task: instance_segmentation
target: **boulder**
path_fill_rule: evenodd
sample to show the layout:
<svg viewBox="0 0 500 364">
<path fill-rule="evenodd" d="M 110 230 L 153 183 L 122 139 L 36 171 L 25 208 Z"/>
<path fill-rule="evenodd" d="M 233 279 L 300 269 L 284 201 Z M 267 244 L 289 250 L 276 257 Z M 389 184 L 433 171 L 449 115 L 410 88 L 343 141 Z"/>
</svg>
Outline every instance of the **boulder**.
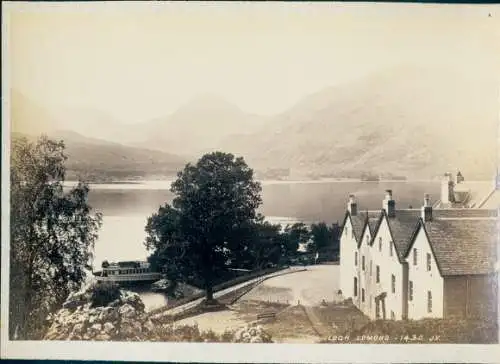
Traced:
<svg viewBox="0 0 500 364">
<path fill-rule="evenodd" d="M 143 330 L 147 332 L 151 332 L 153 331 L 155 327 L 151 320 L 146 320 L 143 324 Z"/>
<path fill-rule="evenodd" d="M 127 303 L 118 308 L 119 315 L 123 318 L 128 318 L 136 316 L 136 311 L 133 306 Z"/>
<path fill-rule="evenodd" d="M 107 322 L 103 324 L 103 331 L 107 334 L 109 335 L 115 332 L 116 329 L 112 322 Z"/>
<path fill-rule="evenodd" d="M 104 333 L 100 333 L 94 337 L 94 340 L 103 341 L 108 341 L 112 339 L 113 338 L 109 335 Z"/>
<path fill-rule="evenodd" d="M 45 340 L 106 340 L 121 339 L 128 340 L 135 339 L 140 340 L 142 332 L 152 332 L 155 327 L 145 313 L 145 307 L 138 293 L 120 290 L 120 297 L 106 306 L 92 307 L 92 284 L 69 296 L 63 308 L 47 317 L 49 328 L 45 336 Z"/>
</svg>

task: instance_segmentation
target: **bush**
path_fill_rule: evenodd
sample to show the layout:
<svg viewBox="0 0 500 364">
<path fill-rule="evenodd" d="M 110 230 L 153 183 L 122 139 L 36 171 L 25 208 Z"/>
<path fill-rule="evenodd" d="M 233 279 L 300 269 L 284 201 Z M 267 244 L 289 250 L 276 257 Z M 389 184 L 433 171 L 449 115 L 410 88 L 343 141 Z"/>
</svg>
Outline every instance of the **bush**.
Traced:
<svg viewBox="0 0 500 364">
<path fill-rule="evenodd" d="M 120 297 L 120 290 L 119 286 L 115 283 L 111 282 L 98 282 L 91 287 L 91 297 L 92 307 L 107 306 L 107 305 Z"/>
<path fill-rule="evenodd" d="M 220 334 L 210 330 L 206 331 L 201 331 L 196 324 L 192 326 L 186 325 L 181 325 L 177 326 L 170 324 L 166 325 L 156 325 L 152 331 L 140 334 L 140 341 L 173 342 L 201 342 L 224 343 L 241 343 L 245 342 L 250 343 L 273 343 L 271 335 L 258 326 L 252 325 L 236 330 L 227 330 Z"/>
</svg>

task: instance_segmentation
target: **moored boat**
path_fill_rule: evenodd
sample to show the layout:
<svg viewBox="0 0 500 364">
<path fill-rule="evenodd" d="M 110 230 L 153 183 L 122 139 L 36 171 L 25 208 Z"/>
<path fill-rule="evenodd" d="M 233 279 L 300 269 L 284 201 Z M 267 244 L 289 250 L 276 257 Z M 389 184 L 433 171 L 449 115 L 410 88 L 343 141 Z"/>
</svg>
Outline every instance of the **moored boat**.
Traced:
<svg viewBox="0 0 500 364">
<path fill-rule="evenodd" d="M 130 283 L 151 282 L 156 281 L 162 278 L 161 274 L 157 272 L 153 272 L 149 263 L 142 261 L 130 261 L 111 263 L 105 261 L 102 265 L 102 271 L 97 271 L 93 273 L 98 282 Z"/>
</svg>

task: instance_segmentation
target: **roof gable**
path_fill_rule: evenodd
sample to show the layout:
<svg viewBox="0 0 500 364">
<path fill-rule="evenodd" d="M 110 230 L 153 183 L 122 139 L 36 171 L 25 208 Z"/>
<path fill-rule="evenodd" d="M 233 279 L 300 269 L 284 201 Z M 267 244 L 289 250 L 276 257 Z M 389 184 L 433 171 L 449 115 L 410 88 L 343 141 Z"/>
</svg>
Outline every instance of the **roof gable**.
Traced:
<svg viewBox="0 0 500 364">
<path fill-rule="evenodd" d="M 428 237 L 429 241 L 442 275 L 469 275 L 493 273 L 495 270 L 495 264 L 497 260 L 498 236 L 497 221 L 494 219 L 472 220 L 453 219 L 443 220 L 438 220 L 422 223 Z"/>
</svg>

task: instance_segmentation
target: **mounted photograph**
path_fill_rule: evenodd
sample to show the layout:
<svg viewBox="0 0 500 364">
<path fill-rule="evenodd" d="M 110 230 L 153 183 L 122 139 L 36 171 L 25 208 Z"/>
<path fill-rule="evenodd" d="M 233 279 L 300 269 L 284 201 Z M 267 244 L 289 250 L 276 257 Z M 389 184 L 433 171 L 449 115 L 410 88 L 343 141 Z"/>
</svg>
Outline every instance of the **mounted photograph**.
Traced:
<svg viewBox="0 0 500 364">
<path fill-rule="evenodd" d="M 349 3 L 109 2 L 2 2 L 2 298 L 1 303 L 2 357 L 56 359 L 58 344 L 75 354 L 63 358 L 101 358 L 103 341 L 111 360 L 141 360 L 158 354 L 162 360 L 261 361 L 371 361 L 370 350 L 391 361 L 391 350 L 412 350 L 415 360 L 425 361 L 427 349 L 433 359 L 478 360 L 499 344 L 498 281 L 500 182 L 500 6 L 492 5 Z M 454 344 L 458 351 L 440 349 L 440 344 Z M 171 351 L 157 352 L 160 343 Z M 125 353 L 143 349 L 144 355 Z M 177 346 L 190 343 L 192 350 Z"/>
</svg>

